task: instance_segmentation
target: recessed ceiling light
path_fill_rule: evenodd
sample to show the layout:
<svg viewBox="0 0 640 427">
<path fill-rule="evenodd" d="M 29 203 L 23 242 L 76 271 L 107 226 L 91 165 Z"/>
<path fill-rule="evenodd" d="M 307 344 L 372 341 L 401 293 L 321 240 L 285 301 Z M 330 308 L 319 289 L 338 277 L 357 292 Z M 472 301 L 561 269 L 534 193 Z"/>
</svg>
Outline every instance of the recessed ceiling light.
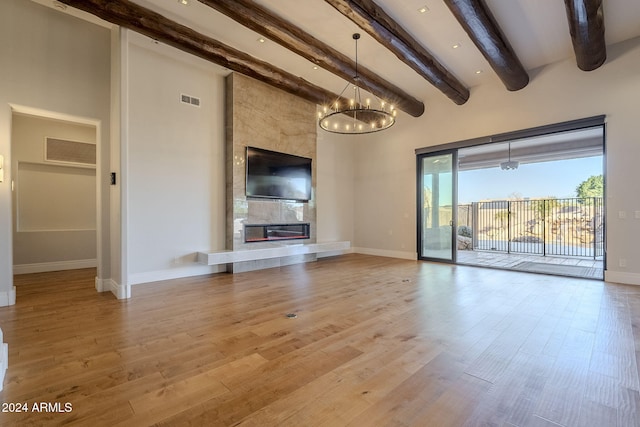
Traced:
<svg viewBox="0 0 640 427">
<path fill-rule="evenodd" d="M 461 47 L 461 44 L 460 43 L 456 43 L 452 45 L 453 50 L 454 49 L 457 49 Z"/>
<path fill-rule="evenodd" d="M 318 66 L 313 66 L 314 71 L 315 70 L 318 70 Z"/>
<path fill-rule="evenodd" d="M 64 4 L 58 1 L 54 0 L 53 2 L 53 6 L 58 9 L 63 11 L 67 9 L 67 5 Z"/>
<path fill-rule="evenodd" d="M 178 0 L 178 3 L 182 5 L 187 5 L 189 4 L 189 0 Z"/>
<path fill-rule="evenodd" d="M 421 7 L 418 10 L 418 12 L 422 14 L 423 13 L 425 13 L 429 11 L 429 9 L 426 5 Z"/>
<path fill-rule="evenodd" d="M 258 42 L 262 43 L 266 43 L 264 42 L 266 41 L 265 38 L 261 37 L 258 39 Z"/>
<path fill-rule="evenodd" d="M 484 71 L 480 70 L 477 70 L 476 69 L 475 74 L 480 74 Z"/>
</svg>

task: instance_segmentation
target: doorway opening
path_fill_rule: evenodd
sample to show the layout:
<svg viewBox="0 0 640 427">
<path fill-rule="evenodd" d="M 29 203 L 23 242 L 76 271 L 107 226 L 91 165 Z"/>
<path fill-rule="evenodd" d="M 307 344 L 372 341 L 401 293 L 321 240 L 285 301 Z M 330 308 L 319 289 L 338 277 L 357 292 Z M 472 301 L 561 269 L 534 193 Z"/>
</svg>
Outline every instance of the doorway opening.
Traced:
<svg viewBox="0 0 640 427">
<path fill-rule="evenodd" d="M 459 143 L 457 147 L 442 151 L 418 153 L 418 231 L 419 259 L 603 280 L 605 267 L 604 148 L 604 122 L 574 129 L 569 126 L 551 132 L 545 127 L 544 132 L 524 131 L 525 135 L 499 135 L 479 144 L 477 140 Z"/>
<path fill-rule="evenodd" d="M 89 119 L 78 118 L 24 107 L 12 107 L 11 172 L 13 230 L 12 237 L 14 275 L 66 270 L 91 268 L 96 270 L 96 278 L 100 277 L 100 235 L 99 124 Z"/>
</svg>

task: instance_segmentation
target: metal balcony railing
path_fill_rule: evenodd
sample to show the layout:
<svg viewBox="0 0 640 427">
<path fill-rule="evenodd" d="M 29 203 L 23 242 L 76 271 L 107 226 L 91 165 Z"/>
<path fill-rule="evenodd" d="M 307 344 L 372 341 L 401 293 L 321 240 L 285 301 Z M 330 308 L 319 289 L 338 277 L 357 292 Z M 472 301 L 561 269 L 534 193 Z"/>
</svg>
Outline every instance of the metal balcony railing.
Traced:
<svg viewBox="0 0 640 427">
<path fill-rule="evenodd" d="M 471 240 L 471 247 L 476 250 L 496 251 L 510 253 L 566 256 L 571 257 L 587 257 L 597 259 L 604 255 L 604 212 L 603 199 L 599 197 L 580 198 L 521 200 L 508 200 L 477 202 L 458 206 L 458 220 L 457 229 L 458 235 Z"/>
</svg>

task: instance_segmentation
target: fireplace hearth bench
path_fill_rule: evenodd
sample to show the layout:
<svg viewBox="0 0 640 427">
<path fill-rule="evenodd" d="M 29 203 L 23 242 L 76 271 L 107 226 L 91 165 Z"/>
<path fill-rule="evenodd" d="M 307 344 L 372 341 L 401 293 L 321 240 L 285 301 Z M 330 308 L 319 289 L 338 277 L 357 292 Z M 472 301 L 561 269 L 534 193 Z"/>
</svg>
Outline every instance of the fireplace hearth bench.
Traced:
<svg viewBox="0 0 640 427">
<path fill-rule="evenodd" d="M 216 265 L 264 259 L 284 257 L 298 255 L 318 253 L 347 251 L 351 248 L 350 241 L 341 241 L 337 242 L 329 242 L 292 245 L 285 245 L 266 248 L 240 250 L 232 251 L 198 252 L 198 262 L 207 265 Z"/>
</svg>

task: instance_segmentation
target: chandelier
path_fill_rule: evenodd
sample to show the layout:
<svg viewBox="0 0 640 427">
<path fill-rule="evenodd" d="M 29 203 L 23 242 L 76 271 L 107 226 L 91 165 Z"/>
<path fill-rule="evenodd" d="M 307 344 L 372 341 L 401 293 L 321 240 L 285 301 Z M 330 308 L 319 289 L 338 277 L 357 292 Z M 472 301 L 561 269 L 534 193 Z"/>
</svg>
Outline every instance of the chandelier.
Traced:
<svg viewBox="0 0 640 427">
<path fill-rule="evenodd" d="M 342 97 L 352 84 L 348 83 L 338 97 L 331 105 L 323 107 L 318 113 L 319 125 L 323 130 L 334 133 L 347 134 L 363 134 L 375 132 L 387 129 L 395 123 L 397 111 L 393 106 L 377 98 L 373 99 L 369 98 L 362 99 L 361 88 L 362 83 L 358 74 L 358 52 L 357 47 L 360 34 L 356 33 L 352 35 L 355 42 L 355 73 L 353 89 L 353 96 L 349 99 Z"/>
</svg>

